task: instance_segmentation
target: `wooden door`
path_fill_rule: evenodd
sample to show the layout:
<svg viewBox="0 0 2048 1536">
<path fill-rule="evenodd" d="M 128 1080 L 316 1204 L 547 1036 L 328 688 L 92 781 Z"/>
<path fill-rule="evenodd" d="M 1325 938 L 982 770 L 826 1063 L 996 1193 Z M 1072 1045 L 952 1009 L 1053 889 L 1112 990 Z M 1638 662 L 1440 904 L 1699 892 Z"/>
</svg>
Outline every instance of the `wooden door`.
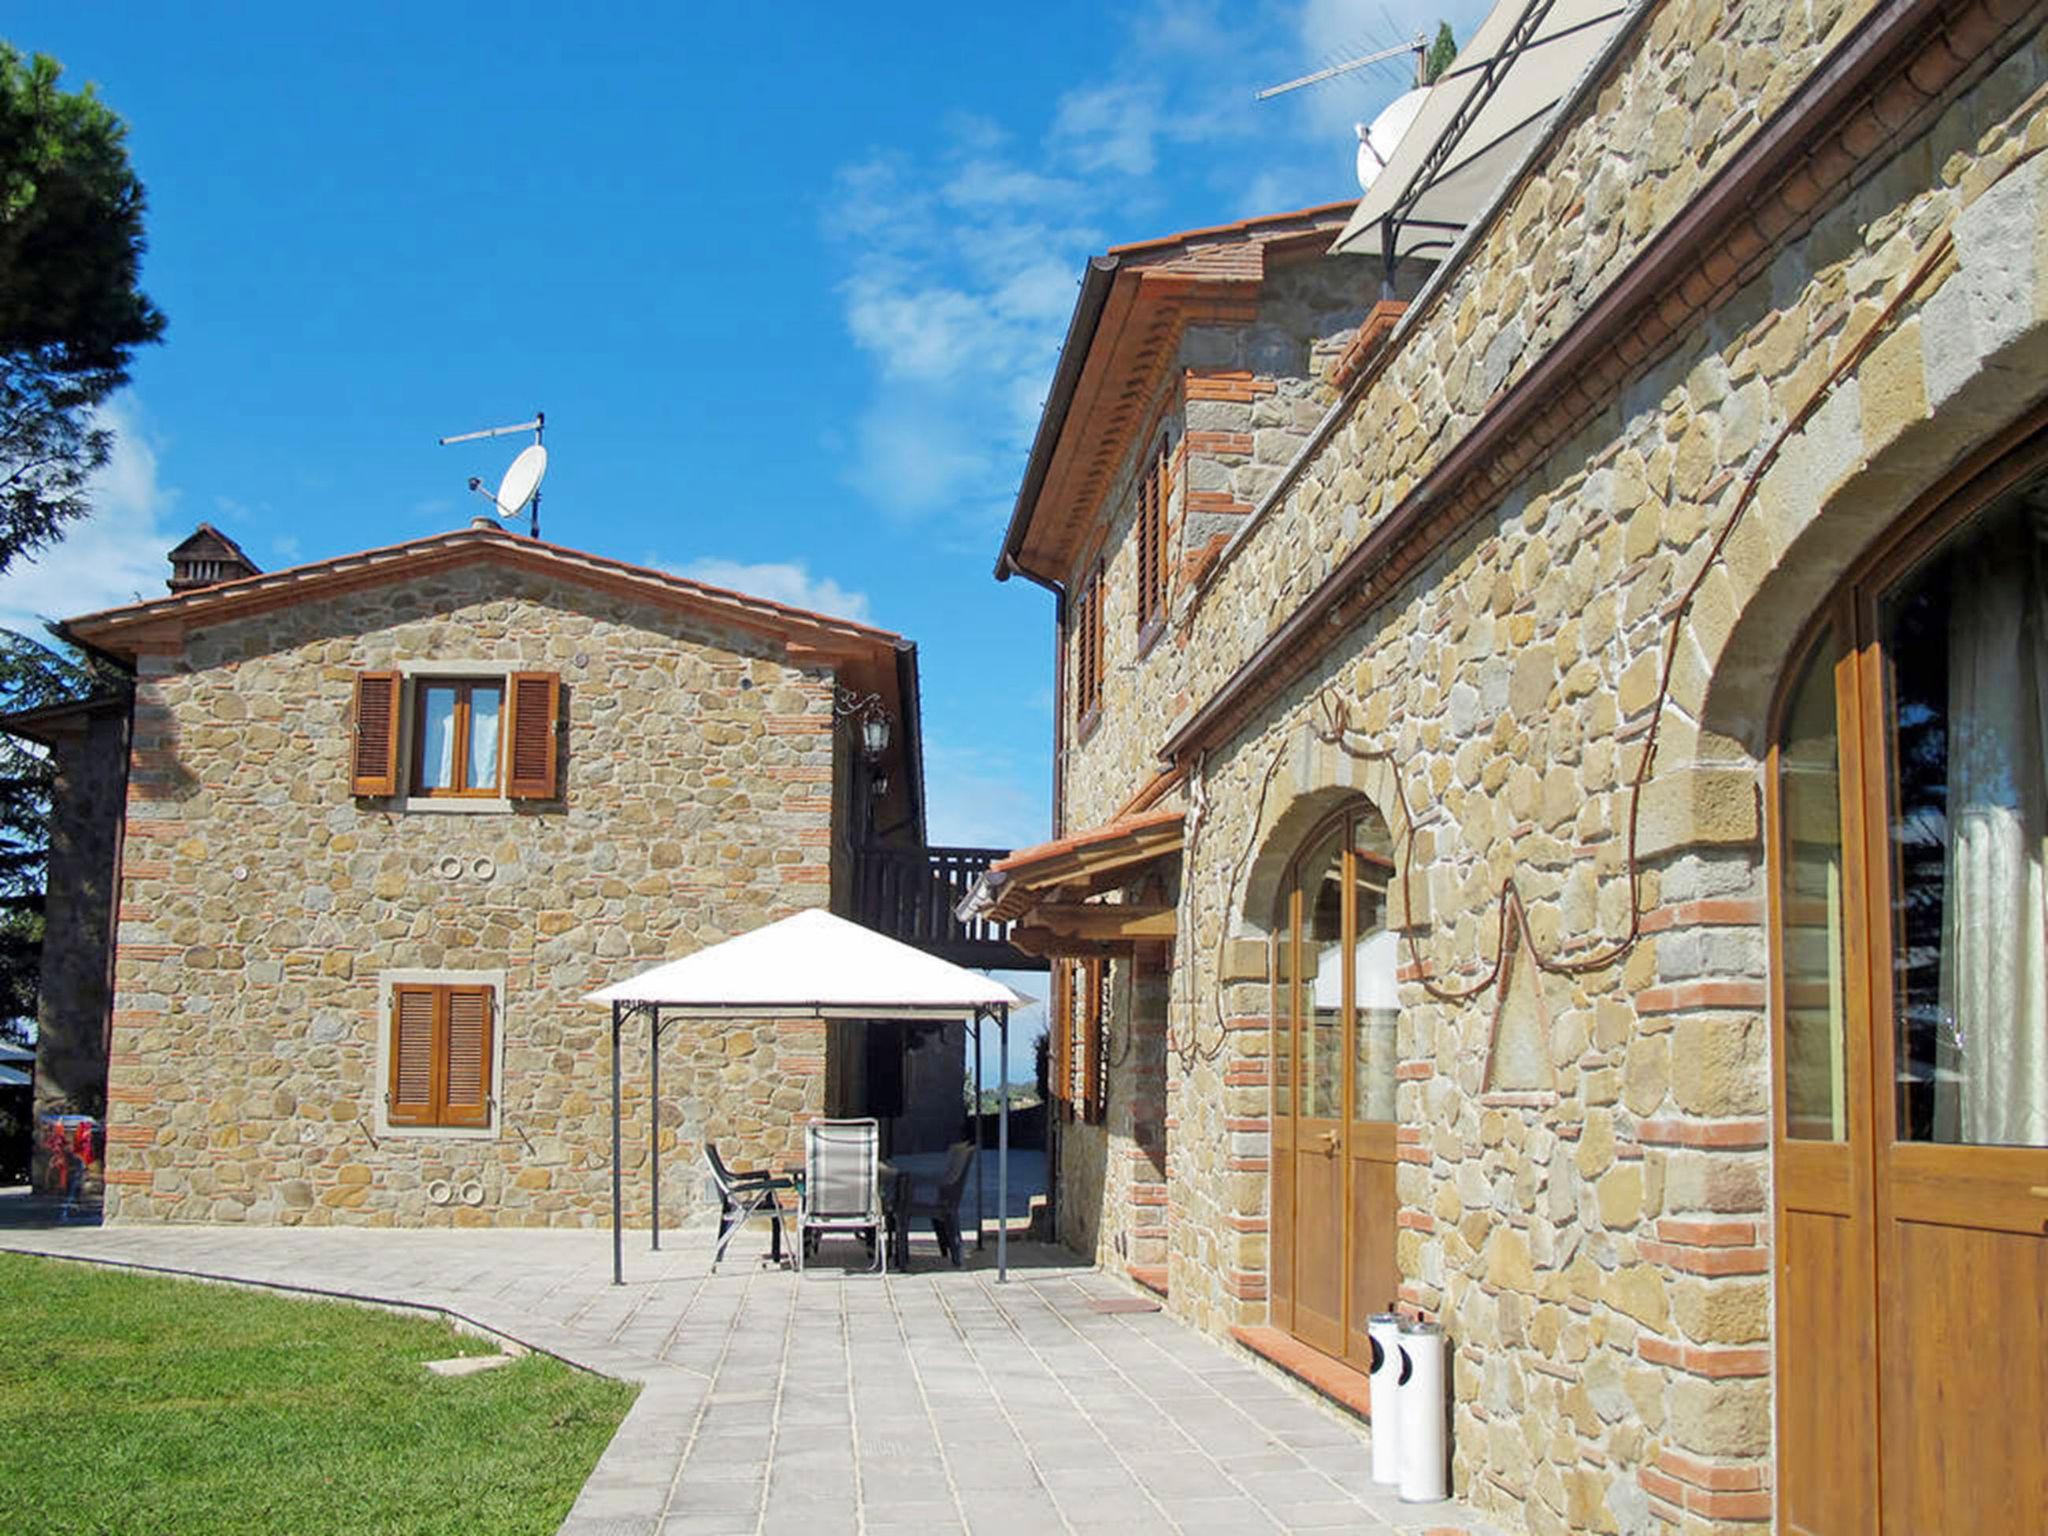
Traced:
<svg viewBox="0 0 2048 1536">
<path fill-rule="evenodd" d="M 1377 815 L 1363 806 L 1320 827 L 1290 872 L 1274 960 L 1274 1089 L 1271 1265 L 1273 1322 L 1318 1350 L 1369 1368 L 1368 1317 L 1391 1307 L 1398 1284 L 1395 1258 L 1394 955 L 1385 923 L 1390 841 Z"/>
<path fill-rule="evenodd" d="M 1844 589 L 1781 707 L 1771 775 L 1774 865 L 1773 973 L 1776 1011 L 1780 1518 L 1783 1529 L 1815 1535 L 2036 1530 L 2048 1505 L 2048 981 L 2048 497 L 2025 489 L 1987 499 L 1896 541 Z"/>
<path fill-rule="evenodd" d="M 1902 547 L 1859 595 L 1859 708 L 1866 748 L 1862 799 L 1868 862 L 1890 900 L 1872 906 L 1870 993 L 1876 1081 L 1881 1530 L 1891 1532 L 2015 1530 L 2048 1526 L 2048 739 L 2048 499 L 2037 492 L 2002 498 L 1963 524 Z"/>
<path fill-rule="evenodd" d="M 1780 1526 L 1802 1536 L 1874 1531 L 1878 1444 L 1875 1273 L 1868 1032 L 1850 1022 L 1868 1017 L 1860 800 L 1844 791 L 1858 776 L 1854 657 L 1847 654 L 1839 615 L 1797 672 L 1785 704 L 1768 777 L 1776 872 L 1771 930 L 1777 1123 L 1775 1139 L 1779 1497 Z"/>
<path fill-rule="evenodd" d="M 1396 1234 L 1398 1156 L 1395 1129 L 1398 936 L 1387 926 L 1389 886 L 1394 868 L 1384 827 L 1377 816 L 1362 812 L 1350 823 L 1346 1003 L 1350 1054 L 1347 1141 L 1349 1209 L 1346 1360 L 1369 1372 L 1372 1352 L 1368 1329 L 1370 1316 L 1394 1309 L 1399 1285 Z"/>
<path fill-rule="evenodd" d="M 1302 859 L 1293 897 L 1298 915 L 1294 928 L 1294 1058 L 1297 1085 L 1293 1169 L 1293 1334 L 1319 1350 L 1341 1356 L 1345 1351 L 1345 1263 L 1347 1247 L 1345 1130 L 1346 1042 L 1344 999 L 1343 924 L 1346 901 L 1343 823 L 1338 823 L 1314 841 Z"/>
</svg>

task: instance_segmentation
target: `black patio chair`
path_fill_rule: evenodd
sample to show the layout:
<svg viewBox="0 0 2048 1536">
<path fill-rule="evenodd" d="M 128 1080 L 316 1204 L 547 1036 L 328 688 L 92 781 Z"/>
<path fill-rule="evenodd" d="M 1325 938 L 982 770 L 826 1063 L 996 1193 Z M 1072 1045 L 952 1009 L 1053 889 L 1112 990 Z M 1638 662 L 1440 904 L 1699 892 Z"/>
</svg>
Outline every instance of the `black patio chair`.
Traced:
<svg viewBox="0 0 2048 1536">
<path fill-rule="evenodd" d="M 964 1251 L 960 1228 L 959 1206 L 976 1151 L 973 1141 L 954 1142 L 935 1182 L 906 1175 L 893 1215 L 897 1232 L 899 1267 L 907 1270 L 910 1224 L 914 1219 L 927 1218 L 942 1250 L 956 1269 L 964 1263 Z"/>
<path fill-rule="evenodd" d="M 715 1273 L 733 1235 L 757 1216 L 768 1216 L 772 1222 L 768 1261 L 780 1263 L 782 1257 L 784 1213 L 779 1198 L 781 1191 L 795 1191 L 800 1187 L 796 1178 L 767 1170 L 737 1171 L 727 1168 L 714 1143 L 706 1141 L 704 1151 L 721 1204 L 718 1236 L 711 1268 Z"/>
</svg>

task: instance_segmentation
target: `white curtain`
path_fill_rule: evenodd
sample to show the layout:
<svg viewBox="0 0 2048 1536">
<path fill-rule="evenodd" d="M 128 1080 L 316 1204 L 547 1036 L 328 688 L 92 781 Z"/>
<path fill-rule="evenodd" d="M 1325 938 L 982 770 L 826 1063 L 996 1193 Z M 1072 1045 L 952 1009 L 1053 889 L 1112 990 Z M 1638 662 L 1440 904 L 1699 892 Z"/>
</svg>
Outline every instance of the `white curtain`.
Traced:
<svg viewBox="0 0 2048 1536">
<path fill-rule="evenodd" d="M 2048 612 L 2044 612 L 2044 526 L 2029 508 L 1991 517 L 1957 554 L 1952 568 L 1947 763 L 1949 849 L 1944 895 L 1940 993 L 1943 1021 L 1934 1127 L 1936 1140 L 1991 1145 L 2048 1146 Z"/>
</svg>

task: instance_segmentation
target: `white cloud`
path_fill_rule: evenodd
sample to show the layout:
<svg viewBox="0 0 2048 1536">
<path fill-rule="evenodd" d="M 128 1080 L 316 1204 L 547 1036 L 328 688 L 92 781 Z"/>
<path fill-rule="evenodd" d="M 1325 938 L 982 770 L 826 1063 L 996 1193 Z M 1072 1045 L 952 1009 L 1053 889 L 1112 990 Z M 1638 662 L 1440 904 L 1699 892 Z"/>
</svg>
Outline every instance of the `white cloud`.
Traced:
<svg viewBox="0 0 2048 1536">
<path fill-rule="evenodd" d="M 934 845 L 1017 848 L 1041 842 L 1050 836 L 1050 790 L 1045 763 L 1036 757 L 1022 762 L 999 748 L 958 744 L 928 725 L 925 743 L 928 836 Z M 1019 733 L 1030 729 L 1042 738 L 1050 723 L 1035 712 L 1016 722 Z"/>
<path fill-rule="evenodd" d="M 991 539 L 1013 498 L 1087 256 L 1113 243 L 1147 238 L 1183 223 L 1217 223 L 1348 195 L 1355 142 L 1309 123 L 1297 105 L 1258 106 L 1253 91 L 1304 68 L 1305 29 L 1334 33 L 1369 0 L 1319 0 L 1255 11 L 1210 0 L 1140 0 L 1111 39 L 1100 66 L 1073 82 L 1035 126 L 956 114 L 941 122 L 937 146 L 919 154 L 885 147 L 838 169 L 824 222 L 841 260 L 840 298 L 846 331 L 873 366 L 871 392 L 843 424 L 839 455 L 851 488 L 901 521 L 943 519 L 939 538 Z M 1208 206 L 1198 218 L 1161 212 L 1190 189 L 1207 189 Z"/>
<path fill-rule="evenodd" d="M 1156 163 L 1156 143 L 1167 130 L 1159 91 L 1147 85 L 1112 83 L 1069 91 L 1059 102 L 1048 139 L 1060 157 L 1084 173 L 1111 171 L 1132 177 L 1150 176 Z"/>
<path fill-rule="evenodd" d="M 109 461 L 91 480 L 92 514 L 69 525 L 61 541 L 32 555 L 20 557 L 0 580 L 0 625 L 40 637 L 42 619 L 69 617 L 165 593 L 166 552 L 188 531 L 173 521 L 179 493 L 159 483 L 157 453 L 130 402 L 116 401 L 101 409 L 101 421 L 116 435 Z"/>
<path fill-rule="evenodd" d="M 813 577 L 803 562 L 771 562 L 749 563 L 721 558 L 704 558 L 682 565 L 665 567 L 691 579 L 754 596 L 858 622 L 867 622 L 871 608 L 866 594 L 844 588 L 831 578 Z"/>
</svg>

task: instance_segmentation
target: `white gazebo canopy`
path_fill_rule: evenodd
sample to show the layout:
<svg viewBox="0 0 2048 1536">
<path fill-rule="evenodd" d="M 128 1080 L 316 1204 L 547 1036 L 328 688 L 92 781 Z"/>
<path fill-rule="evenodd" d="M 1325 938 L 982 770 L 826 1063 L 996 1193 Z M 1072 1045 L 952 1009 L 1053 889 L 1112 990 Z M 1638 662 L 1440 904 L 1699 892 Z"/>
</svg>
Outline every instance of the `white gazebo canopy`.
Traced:
<svg viewBox="0 0 2048 1536">
<path fill-rule="evenodd" d="M 998 1028 L 1002 1084 L 998 1109 L 998 1279 L 1007 1278 L 1008 1105 L 1007 1054 L 1009 1011 L 1032 1001 L 997 981 L 822 910 L 806 910 L 587 994 L 586 1001 L 609 1004 L 612 1011 L 613 1212 L 614 1284 L 623 1283 L 621 1047 L 626 1020 L 645 1013 L 650 1035 L 650 1113 L 659 1117 L 660 1045 L 665 1016 L 719 1019 L 807 1018 L 888 1021 L 966 1021 L 974 1031 L 978 1063 L 980 1022 L 992 1017 Z M 660 1247 L 660 1136 L 650 1137 L 653 1248 Z M 976 1104 L 977 1143 L 981 1120 Z"/>
<path fill-rule="evenodd" d="M 587 1001 L 659 1006 L 664 1012 L 681 1015 L 885 1019 L 964 1018 L 999 1006 L 1022 1007 L 1030 1001 L 999 982 L 822 910 L 807 910 L 594 992 Z"/>
</svg>

